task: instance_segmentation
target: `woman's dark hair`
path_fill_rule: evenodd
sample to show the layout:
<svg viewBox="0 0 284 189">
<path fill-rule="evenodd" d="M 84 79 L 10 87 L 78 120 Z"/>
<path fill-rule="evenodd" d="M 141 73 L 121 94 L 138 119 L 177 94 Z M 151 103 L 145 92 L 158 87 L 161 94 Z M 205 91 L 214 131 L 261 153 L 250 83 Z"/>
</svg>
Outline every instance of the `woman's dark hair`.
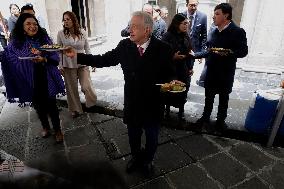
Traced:
<svg viewBox="0 0 284 189">
<path fill-rule="evenodd" d="M 10 13 L 11 13 L 12 6 L 13 6 L 17 7 L 20 12 L 20 9 L 18 5 L 17 4 L 13 4 L 13 3 L 9 5 Z"/>
<path fill-rule="evenodd" d="M 172 21 L 169 26 L 167 31 L 171 32 L 172 33 L 178 33 L 179 29 L 179 25 L 185 20 L 187 19 L 183 14 L 179 13 L 177 14 L 173 17 Z"/>
<path fill-rule="evenodd" d="M 70 11 L 67 11 L 63 13 L 62 21 L 64 21 L 64 15 L 68 15 L 70 18 L 73 24 L 74 30 L 74 34 L 79 38 L 83 37 L 82 36 L 82 35 L 79 23 L 77 18 L 75 14 L 76 13 L 74 13 Z M 67 28 L 63 26 L 64 27 L 63 31 L 66 37 L 67 36 L 69 37 L 71 34 L 68 28 Z"/>
<path fill-rule="evenodd" d="M 38 26 L 38 31 L 36 35 L 34 37 L 40 40 L 40 43 L 43 44 L 46 40 L 48 36 L 46 31 L 44 30 L 46 29 L 41 28 L 38 22 L 38 21 L 34 15 L 28 13 L 24 13 L 20 15 L 15 25 L 15 27 L 13 31 L 12 32 L 11 36 L 11 40 L 15 42 L 18 46 L 22 46 L 24 42 L 26 39 L 26 33 L 24 30 L 24 24 L 25 20 L 29 18 L 33 18 L 36 22 Z"/>
<path fill-rule="evenodd" d="M 218 5 L 217 5 L 214 10 L 215 11 L 219 9 L 221 10 L 223 14 L 228 14 L 227 20 L 232 20 L 232 9 L 233 9 L 231 5 L 228 3 L 222 3 Z"/>
</svg>

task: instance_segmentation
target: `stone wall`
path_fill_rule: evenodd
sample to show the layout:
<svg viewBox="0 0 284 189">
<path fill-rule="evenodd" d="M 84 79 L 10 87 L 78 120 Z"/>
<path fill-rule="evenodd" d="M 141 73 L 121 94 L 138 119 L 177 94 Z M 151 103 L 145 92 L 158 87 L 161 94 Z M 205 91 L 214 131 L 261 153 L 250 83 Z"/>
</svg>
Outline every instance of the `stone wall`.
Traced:
<svg viewBox="0 0 284 189">
<path fill-rule="evenodd" d="M 271 67 L 284 71 L 284 61 L 283 63 L 284 55 L 283 56 L 284 48 L 284 14 L 282 13 L 282 9 L 284 4 L 284 0 L 273 0 L 273 4 L 271 0 L 246 0 L 244 5 L 244 9 L 242 17 L 241 26 L 245 29 L 247 33 L 249 50 L 249 54 L 245 61 L 243 67 L 250 66 L 259 66 L 263 67 L 263 70 L 269 69 Z"/>
<path fill-rule="evenodd" d="M 68 10 L 71 11 L 72 11 L 70 0 L 62 0 L 58 1 L 50 0 L 45 0 L 45 5 L 47 16 L 46 20 L 48 20 L 49 29 L 50 31 L 50 36 L 54 39 L 52 40 L 56 41 L 57 34 L 59 30 L 63 29 L 62 22 L 62 16 L 64 12 Z"/>
<path fill-rule="evenodd" d="M 168 26 L 170 25 L 168 24 L 170 24 L 173 17 L 176 13 L 177 12 L 176 5 L 176 1 L 174 0 L 159 0 L 158 3 L 159 6 L 162 7 L 164 6 L 167 7 L 169 13 L 167 18 L 165 20 Z"/>
<path fill-rule="evenodd" d="M 242 18 L 242 14 L 244 3 L 245 0 L 228 0 L 228 4 L 229 3 L 232 5 L 233 9 L 233 20 L 239 27 L 240 25 L 240 23 Z"/>
</svg>

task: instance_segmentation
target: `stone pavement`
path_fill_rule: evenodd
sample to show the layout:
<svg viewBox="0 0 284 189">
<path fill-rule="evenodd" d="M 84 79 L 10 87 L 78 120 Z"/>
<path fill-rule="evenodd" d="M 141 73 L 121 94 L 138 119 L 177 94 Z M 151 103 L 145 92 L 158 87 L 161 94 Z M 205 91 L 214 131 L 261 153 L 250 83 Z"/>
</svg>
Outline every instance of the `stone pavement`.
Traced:
<svg viewBox="0 0 284 189">
<path fill-rule="evenodd" d="M 125 169 L 126 164 L 130 157 L 130 151 L 128 143 L 127 130 L 121 118 L 92 112 L 88 112 L 73 120 L 64 106 L 60 112 L 65 139 L 63 144 L 56 144 L 53 137 L 46 139 L 39 137 L 40 129 L 40 124 L 34 111 L 29 108 L 21 108 L 1 100 L 0 127 L 0 154 L 3 160 L 10 154 L 26 164 L 23 172 L 16 171 L 12 163 L 6 163 L 10 167 L 5 170 L 0 170 L 0 188 L 4 187 L 3 183 L 5 179 L 20 183 L 23 188 L 30 188 L 34 185 L 47 188 L 53 183 L 62 183 L 68 176 L 70 166 L 78 165 L 88 169 L 81 170 L 83 177 L 76 175 L 77 179 L 85 181 L 92 177 L 93 185 L 99 188 L 100 179 L 104 179 L 102 188 L 109 186 L 114 189 L 114 183 L 122 185 L 126 183 L 127 188 L 159 188 L 163 189 L 170 188 L 246 188 L 250 189 L 273 188 L 284 188 L 284 149 L 279 147 L 266 148 L 257 143 L 248 142 L 224 137 L 205 134 L 196 134 L 187 130 L 163 126 L 161 129 L 158 149 L 155 160 L 155 173 L 153 177 L 147 178 L 140 173 L 126 174 Z M 108 171 L 105 162 L 109 163 L 114 170 Z M 7 158 L 2 164 L 12 160 Z"/>
</svg>

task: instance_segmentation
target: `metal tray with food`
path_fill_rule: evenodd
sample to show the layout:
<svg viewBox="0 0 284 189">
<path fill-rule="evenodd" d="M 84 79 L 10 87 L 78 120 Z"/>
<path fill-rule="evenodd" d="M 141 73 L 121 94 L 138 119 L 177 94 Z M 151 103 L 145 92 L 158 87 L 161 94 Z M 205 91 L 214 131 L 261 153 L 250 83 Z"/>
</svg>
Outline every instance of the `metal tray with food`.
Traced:
<svg viewBox="0 0 284 189">
<path fill-rule="evenodd" d="M 232 53 L 234 52 L 230 49 L 222 48 L 218 48 L 215 47 L 208 49 L 213 52 L 225 52 Z"/>
<path fill-rule="evenodd" d="M 160 85 L 161 87 L 161 91 L 164 92 L 179 93 L 186 91 L 186 88 L 185 83 L 179 82 L 170 82 L 172 83 L 157 84 L 155 85 Z"/>
</svg>

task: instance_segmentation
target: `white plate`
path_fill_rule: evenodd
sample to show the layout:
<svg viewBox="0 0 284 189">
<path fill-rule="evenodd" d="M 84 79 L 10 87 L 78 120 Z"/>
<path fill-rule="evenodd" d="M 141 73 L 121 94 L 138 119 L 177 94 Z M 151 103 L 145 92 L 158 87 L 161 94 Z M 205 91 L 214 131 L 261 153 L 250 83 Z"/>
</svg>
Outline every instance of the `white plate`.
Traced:
<svg viewBox="0 0 284 189">
<path fill-rule="evenodd" d="M 35 57 L 17 57 L 21 60 L 31 60 L 37 58 Z"/>
<path fill-rule="evenodd" d="M 180 93 L 186 91 L 186 87 L 184 87 L 183 90 L 179 91 L 170 91 L 168 92 L 175 93 Z"/>
<path fill-rule="evenodd" d="M 40 48 L 37 50 L 43 51 L 47 51 L 49 52 L 60 51 L 68 49 L 65 47 L 66 48 L 62 47 L 64 48 Z"/>
</svg>

